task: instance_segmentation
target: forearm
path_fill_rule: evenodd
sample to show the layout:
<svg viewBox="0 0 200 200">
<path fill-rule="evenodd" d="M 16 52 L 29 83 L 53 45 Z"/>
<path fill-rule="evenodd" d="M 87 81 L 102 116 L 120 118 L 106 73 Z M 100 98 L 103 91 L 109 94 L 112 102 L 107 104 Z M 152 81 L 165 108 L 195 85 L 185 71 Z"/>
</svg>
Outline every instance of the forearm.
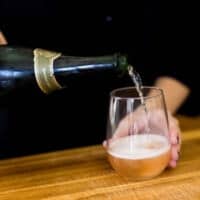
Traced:
<svg viewBox="0 0 200 200">
<path fill-rule="evenodd" d="M 186 99 L 190 93 L 190 89 L 185 85 L 179 81 L 173 78 L 169 77 L 159 77 L 155 82 L 155 86 L 160 88 L 163 89 L 165 97 L 167 109 L 173 114 L 174 114 L 183 103 Z"/>
</svg>

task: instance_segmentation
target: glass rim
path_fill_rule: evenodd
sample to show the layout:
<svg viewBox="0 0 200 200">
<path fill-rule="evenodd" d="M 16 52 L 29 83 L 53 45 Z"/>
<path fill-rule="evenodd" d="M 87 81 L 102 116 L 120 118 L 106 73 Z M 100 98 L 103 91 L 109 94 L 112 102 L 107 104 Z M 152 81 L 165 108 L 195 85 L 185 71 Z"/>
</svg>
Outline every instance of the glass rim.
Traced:
<svg viewBox="0 0 200 200">
<path fill-rule="evenodd" d="M 117 88 L 111 91 L 110 93 L 110 97 L 120 99 L 130 99 L 141 100 L 141 97 L 137 96 L 138 97 L 121 97 L 117 95 L 115 95 L 113 94 L 119 91 L 124 91 L 128 89 L 133 89 L 137 90 L 135 86 L 129 86 L 127 87 L 123 87 Z M 158 94 L 154 94 L 149 96 L 143 96 L 144 100 L 154 98 L 159 96 L 163 96 L 163 89 L 155 86 L 143 86 L 140 88 L 145 89 L 152 89 L 156 91 L 160 91 L 159 92 Z"/>
</svg>

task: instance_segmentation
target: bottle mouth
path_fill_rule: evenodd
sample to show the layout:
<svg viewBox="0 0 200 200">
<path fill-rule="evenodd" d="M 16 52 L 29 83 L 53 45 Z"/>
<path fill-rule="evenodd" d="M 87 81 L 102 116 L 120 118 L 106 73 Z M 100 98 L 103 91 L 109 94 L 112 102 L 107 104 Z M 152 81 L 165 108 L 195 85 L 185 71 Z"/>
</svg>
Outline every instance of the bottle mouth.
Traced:
<svg viewBox="0 0 200 200">
<path fill-rule="evenodd" d="M 127 74 L 128 65 L 128 61 L 127 56 L 119 53 L 119 54 L 116 55 L 117 59 L 116 57 L 117 63 L 116 63 L 118 67 L 118 70 L 122 72 L 122 74 L 123 76 L 126 72 Z"/>
</svg>

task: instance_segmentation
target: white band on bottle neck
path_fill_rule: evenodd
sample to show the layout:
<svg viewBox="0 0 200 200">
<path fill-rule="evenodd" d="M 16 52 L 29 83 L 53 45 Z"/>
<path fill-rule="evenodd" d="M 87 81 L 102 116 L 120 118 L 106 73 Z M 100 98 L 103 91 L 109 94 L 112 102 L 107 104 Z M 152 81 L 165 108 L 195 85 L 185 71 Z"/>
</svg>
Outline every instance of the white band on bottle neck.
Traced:
<svg viewBox="0 0 200 200">
<path fill-rule="evenodd" d="M 62 88 L 62 87 L 57 81 L 54 75 L 54 71 L 53 66 L 54 60 L 61 56 L 61 53 L 49 51 L 47 50 L 37 48 L 33 50 L 34 56 L 34 71 L 37 83 L 40 88 L 44 93 L 48 94 L 56 90 L 58 90 Z"/>
</svg>

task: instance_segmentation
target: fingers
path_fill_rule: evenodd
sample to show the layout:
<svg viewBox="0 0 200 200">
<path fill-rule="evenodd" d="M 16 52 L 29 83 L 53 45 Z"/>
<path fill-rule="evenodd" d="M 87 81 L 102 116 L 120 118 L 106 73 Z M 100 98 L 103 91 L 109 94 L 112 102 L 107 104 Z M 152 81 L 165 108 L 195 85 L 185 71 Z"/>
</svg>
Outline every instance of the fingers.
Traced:
<svg viewBox="0 0 200 200">
<path fill-rule="evenodd" d="M 177 120 L 171 115 L 169 115 L 169 124 L 170 140 L 172 146 L 171 149 L 171 159 L 169 163 L 169 166 L 173 168 L 177 166 L 177 162 L 178 162 L 180 156 L 181 144 L 181 131 L 179 125 L 178 120 Z"/>
<path fill-rule="evenodd" d="M 177 147 L 176 146 L 172 146 L 171 153 L 171 159 L 169 163 L 169 167 L 175 168 L 177 166 L 180 155 L 180 151 L 177 151 Z"/>
</svg>

